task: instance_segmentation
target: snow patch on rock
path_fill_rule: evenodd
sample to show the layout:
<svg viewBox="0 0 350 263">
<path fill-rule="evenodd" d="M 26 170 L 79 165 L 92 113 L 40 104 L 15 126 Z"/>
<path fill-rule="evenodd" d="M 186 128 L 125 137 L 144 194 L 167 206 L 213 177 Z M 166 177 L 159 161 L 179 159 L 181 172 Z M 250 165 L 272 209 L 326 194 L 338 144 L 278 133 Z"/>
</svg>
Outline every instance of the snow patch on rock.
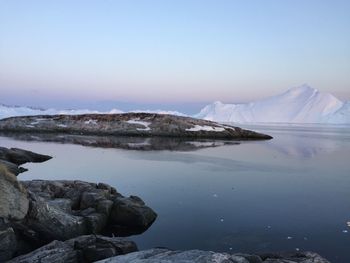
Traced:
<svg viewBox="0 0 350 263">
<path fill-rule="evenodd" d="M 221 127 L 210 126 L 204 125 L 205 126 L 199 125 L 195 125 L 194 127 L 186 129 L 186 131 L 209 131 L 220 132 L 225 131 L 225 128 Z"/>
<path fill-rule="evenodd" d="M 151 122 L 141 121 L 136 119 L 132 119 L 127 121 L 126 122 L 130 124 L 135 124 L 144 126 L 146 128 L 137 128 L 138 131 L 148 131 L 152 129 L 148 126 L 152 123 Z"/>
</svg>

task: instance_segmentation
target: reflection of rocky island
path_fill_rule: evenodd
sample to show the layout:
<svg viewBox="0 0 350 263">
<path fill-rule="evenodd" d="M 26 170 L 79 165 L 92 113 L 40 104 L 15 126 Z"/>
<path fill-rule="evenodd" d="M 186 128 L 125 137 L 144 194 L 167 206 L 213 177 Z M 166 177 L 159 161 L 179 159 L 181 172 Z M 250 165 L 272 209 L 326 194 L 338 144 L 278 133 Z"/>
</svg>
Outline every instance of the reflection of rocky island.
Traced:
<svg viewBox="0 0 350 263">
<path fill-rule="evenodd" d="M 239 144 L 239 142 L 230 140 L 222 140 L 189 138 L 167 137 L 155 137 L 133 136 L 113 136 L 79 135 L 60 133 L 17 133 L 9 132 L 3 133 L 3 131 L 0 135 L 26 141 L 52 142 L 76 144 L 87 146 L 105 148 L 118 148 L 130 150 L 139 150 L 143 151 L 156 150 L 185 151 L 190 151 L 210 147 Z"/>
<path fill-rule="evenodd" d="M 145 231 L 154 221 L 157 215 L 151 208 L 147 207 L 141 199 L 135 196 L 125 197 L 120 194 L 111 186 L 101 183 L 97 184 L 78 181 L 54 181 L 36 180 L 24 182 L 19 182 L 16 177 L 9 169 L 22 172 L 19 165 L 29 162 L 44 162 L 52 157 L 19 149 L 9 149 L 1 147 L 0 152 L 0 223 L 0 262 L 7 261 L 13 263 L 62 263 L 95 262 L 95 261 L 116 263 L 151 262 L 206 262 L 210 263 L 239 262 L 251 263 L 260 262 L 278 263 L 283 262 L 295 263 L 299 262 L 308 263 L 314 262 L 329 263 L 317 254 L 310 252 L 272 253 L 259 255 L 218 253 L 207 251 L 194 250 L 184 251 L 174 251 L 167 249 L 153 249 L 138 251 L 136 244 L 130 240 L 120 237 Z M 103 236 L 107 234 L 113 237 Z"/>
<path fill-rule="evenodd" d="M 114 135 L 130 136 L 167 137 L 213 139 L 271 139 L 271 136 L 227 125 L 220 124 L 214 122 L 186 117 L 148 113 L 127 113 L 123 114 L 97 114 L 75 115 L 55 115 L 51 116 L 47 115 L 39 116 L 14 117 L 0 120 L 0 131 L 9 132 L 64 133 L 82 135 Z"/>
</svg>

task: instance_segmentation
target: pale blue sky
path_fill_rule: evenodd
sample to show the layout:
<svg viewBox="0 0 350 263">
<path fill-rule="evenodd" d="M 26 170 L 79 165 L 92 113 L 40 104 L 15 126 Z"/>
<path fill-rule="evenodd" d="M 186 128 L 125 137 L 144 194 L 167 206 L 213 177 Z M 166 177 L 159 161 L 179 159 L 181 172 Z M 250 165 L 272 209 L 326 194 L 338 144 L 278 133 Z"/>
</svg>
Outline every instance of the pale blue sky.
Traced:
<svg viewBox="0 0 350 263">
<path fill-rule="evenodd" d="M 0 0 L 0 102 L 23 103 L 33 105 L 61 101 L 73 101 L 77 103 L 90 101 L 126 101 L 142 103 L 154 103 L 207 102 L 217 100 L 228 102 L 242 102 L 277 94 L 291 87 L 306 83 L 323 91 L 331 92 L 343 100 L 350 100 L 350 1 L 324 0 L 291 0 L 193 1 L 187 0 L 165 1 L 128 0 L 120 1 L 70 1 Z"/>
</svg>

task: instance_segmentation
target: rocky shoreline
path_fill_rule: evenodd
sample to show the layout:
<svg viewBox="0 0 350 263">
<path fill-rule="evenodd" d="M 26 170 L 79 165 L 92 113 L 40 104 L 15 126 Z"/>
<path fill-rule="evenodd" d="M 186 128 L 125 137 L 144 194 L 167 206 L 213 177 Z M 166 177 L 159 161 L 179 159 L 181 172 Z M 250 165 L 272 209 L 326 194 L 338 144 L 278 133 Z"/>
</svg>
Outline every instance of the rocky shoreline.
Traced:
<svg viewBox="0 0 350 263">
<path fill-rule="evenodd" d="M 155 221 L 157 214 L 150 208 L 138 196 L 123 197 L 114 187 L 101 183 L 96 184 L 80 181 L 48 181 L 44 180 L 18 181 L 16 177 L 7 167 L 15 167 L 26 162 L 42 162 L 51 157 L 17 149 L 8 149 L 1 147 L 0 156 L 6 163 L 0 165 L 0 191 L 1 195 L 0 204 L 0 262 L 25 253 L 32 251 L 53 241 L 63 241 L 90 234 L 96 235 L 102 233 L 107 235 L 124 236 L 142 233 Z"/>
<path fill-rule="evenodd" d="M 102 135 L 125 136 L 166 137 L 189 138 L 214 139 L 227 139 L 231 140 L 238 139 L 251 140 L 249 139 L 260 140 L 272 139 L 270 135 L 263 134 L 233 126 L 221 124 L 215 122 L 187 117 L 161 114 L 145 113 L 125 113 L 123 114 L 96 114 L 74 115 L 48 115 L 36 116 L 14 117 L 0 120 L 0 132 L 23 133 L 62 133 L 78 135 Z"/>
<path fill-rule="evenodd" d="M 160 248 L 138 251 L 136 244 L 124 237 L 134 234 L 138 234 L 148 229 L 157 218 L 157 214 L 137 196 L 123 197 L 115 188 L 103 183 L 98 184 L 72 180 L 58 181 L 35 180 L 19 182 L 14 172 L 19 173 L 25 171 L 19 166 L 27 162 L 42 162 L 48 160 L 52 157 L 18 149 L 8 149 L 0 146 L 0 262 L 23 263 L 52 263 L 105 262 L 115 263 L 134 262 L 140 263 L 157 262 L 174 262 L 257 263 L 261 262 L 278 263 L 317 263 L 327 263 L 330 262 L 315 253 L 309 252 L 275 253 L 259 255 L 217 253 L 209 251 L 194 250 L 184 251 L 175 251 L 164 248 Z"/>
</svg>

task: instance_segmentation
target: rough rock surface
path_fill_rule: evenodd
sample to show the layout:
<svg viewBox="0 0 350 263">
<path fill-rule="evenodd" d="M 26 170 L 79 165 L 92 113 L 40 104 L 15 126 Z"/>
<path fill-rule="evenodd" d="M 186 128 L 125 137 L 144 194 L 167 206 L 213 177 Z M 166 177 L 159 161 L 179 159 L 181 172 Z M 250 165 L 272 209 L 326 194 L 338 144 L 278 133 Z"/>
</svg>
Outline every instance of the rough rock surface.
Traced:
<svg viewBox="0 0 350 263">
<path fill-rule="evenodd" d="M 89 235 L 85 235 L 64 242 L 56 240 L 27 254 L 14 258 L 7 262 L 12 263 L 77 263 L 92 262 L 103 259 L 132 252 L 137 251 L 137 247 L 135 243 L 123 238 L 112 238 L 101 236 Z"/>
<path fill-rule="evenodd" d="M 315 253 L 309 252 L 278 254 L 271 254 L 270 257 L 264 256 L 241 254 L 235 254 L 217 253 L 209 251 L 194 250 L 184 251 L 174 251 L 166 249 L 152 249 L 131 253 L 126 255 L 118 256 L 98 261 L 100 263 L 260 263 L 264 262 L 269 263 L 328 263 L 330 262 Z"/>
<path fill-rule="evenodd" d="M 56 181 L 35 180 L 21 182 L 30 194 L 31 205 L 26 218 L 25 225 L 39 235 L 41 240 L 50 241 L 55 240 L 66 240 L 80 235 L 89 234 L 97 234 L 107 230 L 113 229 L 114 234 L 119 235 L 128 235 L 131 233 L 140 233 L 144 231 L 153 223 L 157 216 L 155 212 L 150 208 L 138 197 L 125 197 L 120 194 L 111 186 L 104 184 L 97 184 L 80 181 Z M 123 232 L 114 231 L 121 228 Z"/>
<path fill-rule="evenodd" d="M 27 171 L 27 169 L 19 166 L 21 165 L 28 162 L 43 162 L 48 160 L 52 158 L 51 156 L 39 154 L 33 152 L 20 149 L 14 148 L 9 149 L 4 147 L 0 147 L 0 165 L 7 168 L 8 172 L 13 173 L 11 174 L 17 175 L 20 173 Z"/>
<path fill-rule="evenodd" d="M 39 154 L 29 151 L 21 149 L 15 148 L 11 148 L 9 149 L 4 147 L 0 147 L 0 159 L 6 161 L 13 163 L 17 165 L 21 165 L 28 162 L 32 162 L 37 163 L 44 162 L 52 158 L 51 156 Z"/>
<path fill-rule="evenodd" d="M 29 208 L 30 201 L 26 189 L 17 180 L 16 175 L 21 172 L 25 171 L 25 169 L 18 166 L 27 162 L 41 162 L 50 159 L 50 156 L 37 154 L 32 152 L 14 148 L 8 149 L 4 147 L 0 147 L 0 262 L 2 262 L 13 257 L 19 246 L 16 235 L 14 225 L 23 220 L 27 215 Z"/>
<path fill-rule="evenodd" d="M 22 219 L 26 216 L 28 209 L 29 205 L 29 201 L 27 197 L 27 192 L 20 183 L 18 183 L 16 176 L 9 172 L 8 169 L 0 164 L 0 196 L 1 194 L 0 202 L 0 218 L 7 219 L 18 220 Z"/>
<path fill-rule="evenodd" d="M 17 243 L 16 236 L 13 229 L 10 227 L 7 228 L 3 230 L 0 229 L 0 262 L 2 262 L 8 259 L 12 258 L 17 248 Z"/>
<path fill-rule="evenodd" d="M 6 132 L 30 132 L 59 133 L 101 135 L 159 136 L 166 137 L 182 137 L 203 138 L 226 139 L 271 139 L 272 137 L 267 135 L 258 133 L 240 128 L 208 121 L 186 117 L 148 113 L 126 113 L 124 114 L 97 114 L 75 115 L 49 115 L 37 116 L 15 117 L 0 120 L 0 131 Z"/>
<path fill-rule="evenodd" d="M 15 255 L 27 253 L 54 240 L 66 240 L 88 234 L 97 234 L 103 232 L 110 234 L 109 230 L 119 236 L 134 233 L 142 233 L 153 223 L 157 216 L 155 212 L 150 208 L 137 196 L 125 197 L 120 194 L 112 187 L 102 183 L 98 184 L 79 181 L 49 181 L 39 180 L 20 182 L 9 167 L 15 170 L 21 168 L 17 166 L 26 162 L 39 162 L 50 159 L 51 157 L 19 149 L 9 149 L 0 147 L 0 262 L 10 259 Z M 99 248 L 100 253 L 107 253 L 111 256 L 116 254 L 110 249 Z M 72 253 L 68 252 L 62 257 L 68 260 Z M 90 250 L 90 258 L 94 257 L 95 250 Z M 56 260 L 62 260 L 58 255 Z"/>
</svg>

